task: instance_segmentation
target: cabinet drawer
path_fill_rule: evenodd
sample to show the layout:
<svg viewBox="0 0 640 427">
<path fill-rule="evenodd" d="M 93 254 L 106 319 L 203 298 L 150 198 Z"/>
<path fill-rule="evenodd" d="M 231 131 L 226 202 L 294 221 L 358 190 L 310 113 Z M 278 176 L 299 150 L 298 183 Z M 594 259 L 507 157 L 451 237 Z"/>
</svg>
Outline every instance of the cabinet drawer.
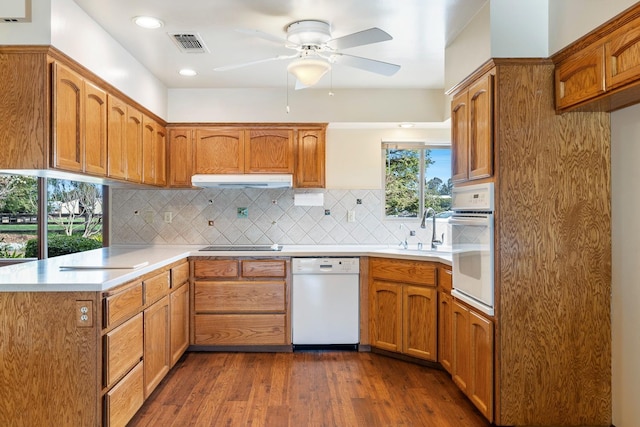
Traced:
<svg viewBox="0 0 640 427">
<path fill-rule="evenodd" d="M 287 345 L 287 336 L 285 329 L 285 314 L 257 314 L 239 315 L 206 314 L 195 316 L 195 345 Z"/>
<path fill-rule="evenodd" d="M 242 277 L 271 277 L 284 278 L 286 275 L 286 260 L 241 260 L 242 268 Z"/>
<path fill-rule="evenodd" d="M 405 283 L 411 283 L 431 286 L 435 286 L 436 268 L 433 263 L 417 261 L 372 258 L 370 261 L 370 275 L 375 278 Z"/>
<path fill-rule="evenodd" d="M 253 281 L 251 282 L 195 282 L 195 312 L 285 312 L 285 282 L 267 282 Z"/>
<path fill-rule="evenodd" d="M 198 260 L 194 262 L 194 277 L 219 278 L 233 278 L 238 277 L 238 260 Z"/>
<path fill-rule="evenodd" d="M 178 287 L 189 279 L 189 262 L 184 263 L 179 265 L 171 269 L 171 287 L 176 288 Z"/>
<path fill-rule="evenodd" d="M 143 355 L 143 321 L 142 312 L 105 335 L 104 340 L 104 361 L 105 365 L 104 374 L 104 382 L 106 387 L 110 387 L 130 369 L 140 361 Z"/>
<path fill-rule="evenodd" d="M 138 311 L 143 305 L 143 300 L 142 281 L 121 292 L 105 298 L 104 307 L 105 327 L 112 325 Z"/>
<path fill-rule="evenodd" d="M 440 267 L 438 270 L 438 284 L 441 290 L 451 292 L 452 288 L 452 271 L 448 269 Z"/>
<path fill-rule="evenodd" d="M 111 427 L 124 427 L 141 407 L 144 401 L 143 386 L 143 362 L 141 362 L 130 372 L 112 389 L 106 394 L 104 407 L 105 415 L 105 425 Z"/>
<path fill-rule="evenodd" d="M 169 272 L 167 271 L 150 278 L 144 281 L 145 299 L 145 303 L 148 304 L 157 300 L 163 296 L 167 294 L 170 288 L 169 276 Z"/>
</svg>

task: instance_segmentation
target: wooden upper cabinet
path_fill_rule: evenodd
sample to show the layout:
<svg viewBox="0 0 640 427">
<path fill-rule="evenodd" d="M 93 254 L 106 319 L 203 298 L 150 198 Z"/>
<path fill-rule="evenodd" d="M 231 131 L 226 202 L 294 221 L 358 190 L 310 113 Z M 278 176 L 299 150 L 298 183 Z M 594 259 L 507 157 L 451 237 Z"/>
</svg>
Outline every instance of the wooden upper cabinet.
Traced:
<svg viewBox="0 0 640 427">
<path fill-rule="evenodd" d="M 244 152 L 245 154 L 244 134 L 243 130 L 239 129 L 226 128 L 216 129 L 196 129 L 195 142 L 193 172 L 195 174 L 211 174 L 240 173 L 244 173 Z"/>
<path fill-rule="evenodd" d="M 129 106 L 127 109 L 125 153 L 126 159 L 126 180 L 129 181 L 139 183 L 142 181 L 142 162 L 143 116 L 141 112 L 136 109 Z"/>
<path fill-rule="evenodd" d="M 561 109 L 586 101 L 599 95 L 605 92 L 604 67 L 604 46 L 601 44 L 578 52 L 557 64 L 555 72 L 556 96 L 556 108 Z"/>
<path fill-rule="evenodd" d="M 112 95 L 108 95 L 108 141 L 107 145 L 108 161 L 107 176 L 119 179 L 126 179 L 126 173 L 127 155 L 126 151 L 127 133 L 127 104 Z"/>
<path fill-rule="evenodd" d="M 293 156 L 294 148 L 293 130 L 289 129 L 253 129 L 246 131 L 245 139 L 245 173 L 293 173 L 294 160 Z"/>
<path fill-rule="evenodd" d="M 468 141 L 469 137 L 468 110 L 468 91 L 465 90 L 453 97 L 452 103 L 451 114 L 452 149 L 451 153 L 452 157 L 452 182 L 462 182 L 468 180 Z"/>
<path fill-rule="evenodd" d="M 611 90 L 640 79 L 640 19 L 637 20 L 611 34 L 609 41 L 605 43 L 604 47 L 605 51 L 605 72 L 606 90 Z"/>
<path fill-rule="evenodd" d="M 169 130 L 168 151 L 169 181 L 169 186 L 174 187 L 191 187 L 191 182 L 193 158 L 193 135 L 195 131 L 191 129 L 173 128 Z"/>
<path fill-rule="evenodd" d="M 84 145 L 82 139 L 84 92 L 84 82 L 82 77 L 60 63 L 53 62 L 53 106 L 52 110 L 53 132 L 52 162 L 53 167 L 74 172 L 83 172 Z"/>
<path fill-rule="evenodd" d="M 296 160 L 294 176 L 295 178 L 294 186 L 297 188 L 325 188 L 325 129 L 298 129 L 296 145 Z"/>
<path fill-rule="evenodd" d="M 143 114 L 142 139 L 142 183 L 147 184 L 162 186 L 166 184 L 166 129 L 153 120 Z"/>
<path fill-rule="evenodd" d="M 494 76 L 491 72 L 486 74 L 476 82 L 470 86 L 468 95 L 469 107 L 469 151 L 468 155 L 469 167 L 469 179 L 477 179 L 493 176 L 493 110 Z"/>
<path fill-rule="evenodd" d="M 84 86 L 85 91 L 84 114 L 84 130 L 83 134 L 84 152 L 84 171 L 89 174 L 101 176 L 106 176 L 107 172 L 107 93 L 86 80 Z"/>
<path fill-rule="evenodd" d="M 493 122 L 494 86 L 495 71 L 491 70 L 472 82 L 470 86 L 454 94 L 452 101 L 451 119 L 452 127 L 452 180 L 455 183 L 493 176 L 493 138 L 494 126 Z"/>
<path fill-rule="evenodd" d="M 54 127 L 53 140 L 53 167 L 74 172 L 80 172 L 100 176 L 105 176 L 107 171 L 107 96 L 106 92 L 84 79 L 79 75 L 60 63 L 54 62 L 53 67 L 53 123 Z"/>
</svg>

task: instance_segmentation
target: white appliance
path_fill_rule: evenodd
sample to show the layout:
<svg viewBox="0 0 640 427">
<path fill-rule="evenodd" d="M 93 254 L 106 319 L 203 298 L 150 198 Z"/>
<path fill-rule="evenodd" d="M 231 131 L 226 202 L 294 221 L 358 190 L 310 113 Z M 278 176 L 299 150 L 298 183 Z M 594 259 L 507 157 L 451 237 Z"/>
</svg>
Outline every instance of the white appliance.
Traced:
<svg viewBox="0 0 640 427">
<path fill-rule="evenodd" d="M 484 183 L 461 187 L 457 187 L 452 190 L 452 209 L 455 213 L 449 218 L 452 234 L 452 263 L 453 285 L 452 295 L 489 315 L 494 316 L 494 183 Z"/>
<path fill-rule="evenodd" d="M 356 350 L 359 342 L 359 258 L 292 258 L 292 339 L 294 350 L 309 347 L 339 347 Z"/>
<path fill-rule="evenodd" d="M 197 174 L 192 176 L 192 185 L 196 187 L 213 188 L 292 188 L 292 174 Z"/>
</svg>

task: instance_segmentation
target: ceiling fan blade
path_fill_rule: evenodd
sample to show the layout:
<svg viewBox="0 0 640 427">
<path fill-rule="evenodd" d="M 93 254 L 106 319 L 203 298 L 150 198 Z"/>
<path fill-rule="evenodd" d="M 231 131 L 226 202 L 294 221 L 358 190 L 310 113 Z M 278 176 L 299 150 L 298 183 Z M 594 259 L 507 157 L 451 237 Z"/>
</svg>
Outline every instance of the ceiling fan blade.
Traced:
<svg viewBox="0 0 640 427">
<path fill-rule="evenodd" d="M 337 63 L 357 68 L 386 76 L 393 76 L 402 66 L 385 62 L 361 57 L 339 53 L 334 53 L 333 55 Z"/>
<path fill-rule="evenodd" d="M 267 62 L 278 60 L 290 59 L 299 56 L 296 54 L 294 55 L 281 55 L 274 57 L 266 58 L 258 60 L 246 62 L 245 63 L 235 64 L 224 66 L 214 68 L 214 71 L 226 71 L 244 67 Z"/>
<path fill-rule="evenodd" d="M 326 43 L 336 49 L 344 49 L 391 40 L 394 38 L 384 31 L 376 27 L 368 29 L 330 40 Z"/>
</svg>

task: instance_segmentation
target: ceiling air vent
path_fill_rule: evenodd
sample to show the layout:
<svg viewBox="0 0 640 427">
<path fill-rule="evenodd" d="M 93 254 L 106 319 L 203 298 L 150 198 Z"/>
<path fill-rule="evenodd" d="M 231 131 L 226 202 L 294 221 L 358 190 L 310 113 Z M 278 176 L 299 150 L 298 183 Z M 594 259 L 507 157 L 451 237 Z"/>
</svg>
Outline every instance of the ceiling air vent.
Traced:
<svg viewBox="0 0 640 427">
<path fill-rule="evenodd" d="M 184 53 L 205 53 L 209 52 L 199 34 L 195 33 L 169 33 L 169 35 L 180 50 Z"/>
</svg>

